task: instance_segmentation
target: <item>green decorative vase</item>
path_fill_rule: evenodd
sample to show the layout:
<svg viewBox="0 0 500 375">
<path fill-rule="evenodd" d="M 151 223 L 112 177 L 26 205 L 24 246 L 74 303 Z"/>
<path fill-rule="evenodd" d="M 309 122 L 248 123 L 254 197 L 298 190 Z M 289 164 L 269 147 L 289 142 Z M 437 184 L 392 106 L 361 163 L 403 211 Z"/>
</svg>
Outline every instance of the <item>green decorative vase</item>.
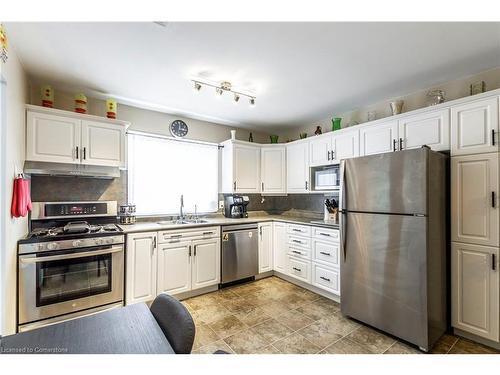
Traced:
<svg viewBox="0 0 500 375">
<path fill-rule="evenodd" d="M 341 118 L 332 118 L 332 131 L 340 130 L 341 128 Z"/>
<path fill-rule="evenodd" d="M 278 143 L 278 140 L 279 136 L 277 135 L 270 135 L 270 139 L 272 144 L 274 144 Z"/>
</svg>

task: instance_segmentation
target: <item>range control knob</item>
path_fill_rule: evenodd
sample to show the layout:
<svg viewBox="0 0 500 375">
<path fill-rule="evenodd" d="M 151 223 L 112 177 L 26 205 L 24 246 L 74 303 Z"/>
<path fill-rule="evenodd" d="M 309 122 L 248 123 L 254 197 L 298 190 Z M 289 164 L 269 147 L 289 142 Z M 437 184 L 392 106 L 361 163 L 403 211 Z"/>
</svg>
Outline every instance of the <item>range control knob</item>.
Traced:
<svg viewBox="0 0 500 375">
<path fill-rule="evenodd" d="M 47 249 L 50 250 L 54 250 L 58 249 L 59 245 L 57 243 L 51 242 L 47 244 Z"/>
<path fill-rule="evenodd" d="M 39 251 L 41 251 L 45 249 L 45 244 L 41 243 L 40 242 L 37 247 Z"/>
<path fill-rule="evenodd" d="M 74 242 L 73 240 L 72 246 L 75 247 L 80 247 L 82 242 L 81 240 L 75 240 Z"/>
<path fill-rule="evenodd" d="M 107 245 L 108 244 L 112 244 L 114 241 L 115 240 L 111 237 L 107 239 L 106 240 Z"/>
<path fill-rule="evenodd" d="M 103 239 L 99 238 L 97 239 L 94 240 L 94 241 L 96 245 L 102 245 L 103 243 Z"/>
</svg>

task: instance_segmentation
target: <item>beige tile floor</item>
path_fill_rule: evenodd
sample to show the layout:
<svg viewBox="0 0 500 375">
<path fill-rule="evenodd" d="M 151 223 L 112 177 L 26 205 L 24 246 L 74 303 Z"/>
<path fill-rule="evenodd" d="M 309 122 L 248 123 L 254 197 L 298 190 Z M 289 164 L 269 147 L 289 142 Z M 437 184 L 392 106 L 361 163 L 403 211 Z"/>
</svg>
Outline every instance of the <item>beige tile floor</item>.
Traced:
<svg viewBox="0 0 500 375">
<path fill-rule="evenodd" d="M 394 338 L 342 316 L 339 304 L 326 298 L 276 277 L 271 277 L 261 280 L 228 288 L 182 301 L 190 311 L 196 324 L 196 336 L 192 353 L 212 353 L 219 349 L 231 353 L 266 354 L 280 353 L 297 354 L 303 353 L 310 354 L 320 353 L 325 354 L 415 354 L 422 353 L 415 348 Z M 438 342 L 432 352 L 442 354 L 455 354 L 478 353 L 491 354 L 500 352 L 455 336 L 446 334 Z"/>
</svg>

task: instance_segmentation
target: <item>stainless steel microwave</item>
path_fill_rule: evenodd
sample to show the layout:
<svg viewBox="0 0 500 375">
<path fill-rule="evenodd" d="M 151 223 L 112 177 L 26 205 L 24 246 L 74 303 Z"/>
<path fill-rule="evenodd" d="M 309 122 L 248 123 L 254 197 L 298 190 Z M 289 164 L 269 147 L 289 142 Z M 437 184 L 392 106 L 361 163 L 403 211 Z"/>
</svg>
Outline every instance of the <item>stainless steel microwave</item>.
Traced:
<svg viewBox="0 0 500 375">
<path fill-rule="evenodd" d="M 340 187 L 340 169 L 338 164 L 334 165 L 316 167 L 312 168 L 311 172 L 311 176 L 313 180 L 313 190 L 318 191 L 325 191 L 338 190 Z"/>
</svg>

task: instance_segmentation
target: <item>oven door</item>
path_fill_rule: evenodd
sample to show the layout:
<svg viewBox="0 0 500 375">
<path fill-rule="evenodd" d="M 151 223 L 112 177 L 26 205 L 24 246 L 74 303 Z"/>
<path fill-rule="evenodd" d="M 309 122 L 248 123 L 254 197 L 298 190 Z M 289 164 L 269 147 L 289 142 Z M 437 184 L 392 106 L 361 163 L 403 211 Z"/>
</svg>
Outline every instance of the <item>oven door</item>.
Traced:
<svg viewBox="0 0 500 375">
<path fill-rule="evenodd" d="M 49 252 L 23 255 L 19 255 L 19 305 L 18 324 L 23 324 L 79 311 L 112 303 L 123 301 L 124 255 L 123 244 L 114 246 L 94 247 L 75 250 Z"/>
</svg>

